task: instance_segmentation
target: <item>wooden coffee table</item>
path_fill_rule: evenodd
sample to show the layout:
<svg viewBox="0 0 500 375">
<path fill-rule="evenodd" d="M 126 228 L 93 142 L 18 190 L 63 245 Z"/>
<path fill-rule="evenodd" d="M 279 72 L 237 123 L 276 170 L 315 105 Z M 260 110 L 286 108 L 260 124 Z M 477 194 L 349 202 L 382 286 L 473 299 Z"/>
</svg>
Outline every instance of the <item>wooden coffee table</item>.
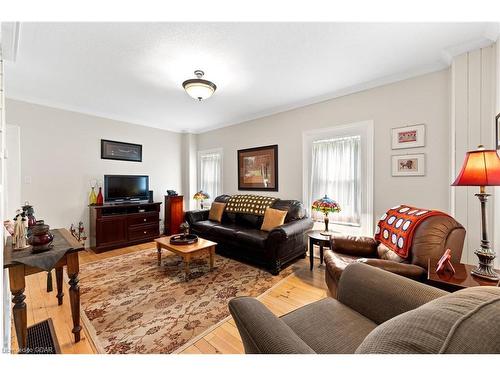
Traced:
<svg viewBox="0 0 500 375">
<path fill-rule="evenodd" d="M 185 277 L 188 281 L 190 272 L 189 264 L 192 256 L 202 253 L 209 254 L 210 260 L 210 270 L 212 270 L 214 266 L 215 250 L 217 243 L 201 238 L 199 238 L 197 243 L 190 245 L 176 245 L 170 244 L 170 238 L 173 236 L 160 237 L 162 238 L 155 239 L 158 254 L 158 265 L 161 266 L 161 255 L 162 249 L 165 249 L 183 257 L 185 272 Z"/>
</svg>

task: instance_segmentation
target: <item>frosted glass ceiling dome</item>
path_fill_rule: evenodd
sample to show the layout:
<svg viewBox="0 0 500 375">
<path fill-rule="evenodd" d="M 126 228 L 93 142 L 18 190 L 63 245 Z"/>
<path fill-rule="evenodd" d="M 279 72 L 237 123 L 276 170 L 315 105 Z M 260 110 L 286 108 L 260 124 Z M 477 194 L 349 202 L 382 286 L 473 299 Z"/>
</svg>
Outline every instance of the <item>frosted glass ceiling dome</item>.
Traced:
<svg viewBox="0 0 500 375">
<path fill-rule="evenodd" d="M 184 81 L 182 85 L 186 92 L 190 96 L 194 99 L 201 101 L 207 99 L 213 95 L 216 90 L 216 85 L 212 82 L 201 78 L 204 76 L 204 72 L 200 70 L 197 70 L 193 72 L 197 78 Z"/>
</svg>

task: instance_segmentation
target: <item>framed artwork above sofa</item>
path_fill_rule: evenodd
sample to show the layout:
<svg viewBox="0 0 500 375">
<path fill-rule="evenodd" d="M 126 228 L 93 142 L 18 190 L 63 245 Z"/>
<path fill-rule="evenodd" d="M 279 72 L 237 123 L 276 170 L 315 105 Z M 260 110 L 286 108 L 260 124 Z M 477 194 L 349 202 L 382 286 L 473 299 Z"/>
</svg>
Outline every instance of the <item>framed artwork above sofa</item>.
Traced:
<svg viewBox="0 0 500 375">
<path fill-rule="evenodd" d="M 278 145 L 271 145 L 260 147 L 238 150 L 238 190 L 278 191 Z"/>
</svg>

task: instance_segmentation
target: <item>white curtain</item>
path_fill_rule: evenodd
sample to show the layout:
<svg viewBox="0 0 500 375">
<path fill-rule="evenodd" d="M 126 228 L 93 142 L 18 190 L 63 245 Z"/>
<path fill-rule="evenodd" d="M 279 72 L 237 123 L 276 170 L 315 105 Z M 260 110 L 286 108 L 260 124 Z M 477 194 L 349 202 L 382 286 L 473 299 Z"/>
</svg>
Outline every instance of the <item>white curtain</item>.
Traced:
<svg viewBox="0 0 500 375">
<path fill-rule="evenodd" d="M 207 201 L 212 202 L 217 196 L 222 194 L 221 189 L 221 155 L 218 153 L 211 153 L 209 154 L 204 154 L 200 155 L 200 189 L 207 193 L 210 197 Z"/>
<path fill-rule="evenodd" d="M 361 146 L 361 136 L 351 136 L 347 137 L 315 141 L 312 146 L 312 158 L 310 198 L 311 205 L 314 200 L 322 198 L 325 194 L 329 197 L 337 201 L 341 208 L 341 212 L 329 215 L 331 222 L 353 225 L 360 225 L 361 221 L 361 158 L 360 154 Z M 312 217 L 317 220 L 322 220 L 324 216 L 323 214 L 313 211 Z"/>
</svg>

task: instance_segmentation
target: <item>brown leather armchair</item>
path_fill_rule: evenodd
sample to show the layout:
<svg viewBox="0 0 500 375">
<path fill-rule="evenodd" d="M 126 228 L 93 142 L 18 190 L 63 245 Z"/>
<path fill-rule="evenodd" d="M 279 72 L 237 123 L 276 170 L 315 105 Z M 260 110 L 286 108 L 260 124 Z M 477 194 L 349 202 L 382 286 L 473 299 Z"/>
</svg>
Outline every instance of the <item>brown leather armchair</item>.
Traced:
<svg viewBox="0 0 500 375">
<path fill-rule="evenodd" d="M 423 281 L 427 274 L 428 259 L 439 259 L 447 248 L 451 248 L 452 262 L 460 262 L 466 230 L 462 225 L 452 218 L 447 216 L 431 216 L 422 222 L 416 229 L 408 258 L 401 258 L 394 252 L 371 237 L 333 236 L 330 243 L 330 249 L 325 251 L 324 257 L 326 266 L 325 276 L 327 285 L 332 296 L 336 296 L 338 282 L 343 271 L 348 264 L 361 261 L 370 265 L 413 279 Z"/>
</svg>

